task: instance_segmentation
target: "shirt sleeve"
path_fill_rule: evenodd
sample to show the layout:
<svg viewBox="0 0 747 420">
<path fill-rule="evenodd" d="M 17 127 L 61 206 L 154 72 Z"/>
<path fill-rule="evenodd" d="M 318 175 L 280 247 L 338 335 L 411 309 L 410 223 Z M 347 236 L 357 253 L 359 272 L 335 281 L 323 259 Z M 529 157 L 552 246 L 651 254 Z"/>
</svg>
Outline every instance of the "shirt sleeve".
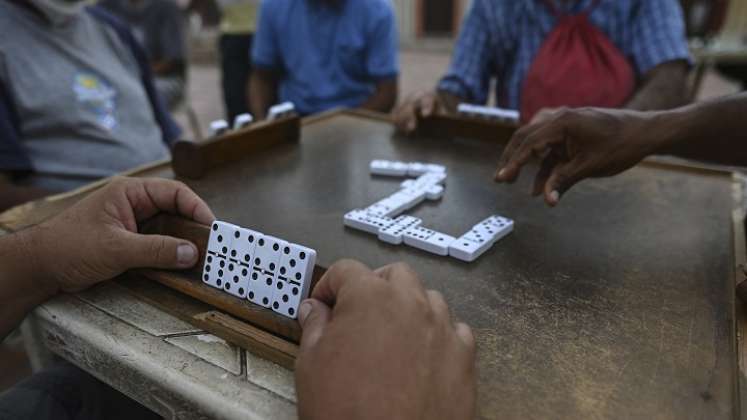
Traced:
<svg viewBox="0 0 747 420">
<path fill-rule="evenodd" d="M 374 19 L 373 29 L 368 33 L 366 66 L 367 72 L 371 78 L 378 80 L 382 80 L 395 78 L 399 73 L 398 48 L 398 33 L 393 10 L 389 2 L 384 2 L 383 8 L 378 9 L 382 11 Z"/>
<path fill-rule="evenodd" d="M 162 59 L 169 60 L 186 60 L 185 34 L 184 23 L 178 6 L 172 0 L 166 0 L 164 4 L 163 22 L 160 31 L 160 49 L 163 55 Z"/>
<path fill-rule="evenodd" d="M 686 36 L 683 13 L 678 0 L 641 0 L 633 23 L 631 50 L 630 52 L 637 69 L 639 75 L 643 75 L 658 65 L 669 61 L 684 60 L 691 62 Z"/>
<path fill-rule="evenodd" d="M 490 68 L 491 59 L 495 50 L 491 45 L 490 36 L 490 29 L 485 1 L 481 0 L 473 0 L 472 5 L 463 23 L 454 51 L 449 69 L 438 85 L 438 90 L 447 92 L 474 103 L 486 103 L 488 99 L 491 75 Z"/>
<path fill-rule="evenodd" d="M 274 23 L 274 11 L 273 0 L 263 0 L 261 4 L 257 25 L 257 29 L 254 35 L 251 55 L 252 61 L 252 65 L 268 70 L 280 70 L 282 66 L 281 55 L 277 44 L 276 29 Z"/>
<path fill-rule="evenodd" d="M 18 127 L 18 119 L 11 102 L 10 98 L 2 81 L 0 81 L 0 171 L 27 171 L 32 169 L 31 161 L 23 150 L 20 143 L 20 135 Z"/>
</svg>

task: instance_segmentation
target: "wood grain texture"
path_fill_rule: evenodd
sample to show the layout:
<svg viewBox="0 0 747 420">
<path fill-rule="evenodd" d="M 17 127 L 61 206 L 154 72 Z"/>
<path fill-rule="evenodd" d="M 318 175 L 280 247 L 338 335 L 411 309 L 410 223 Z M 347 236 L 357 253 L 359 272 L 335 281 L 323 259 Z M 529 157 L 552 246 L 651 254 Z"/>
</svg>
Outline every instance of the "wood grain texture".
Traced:
<svg viewBox="0 0 747 420">
<path fill-rule="evenodd" d="M 519 127 L 516 125 L 482 119 L 472 118 L 456 115 L 431 115 L 433 116 L 423 118 L 419 121 L 416 135 L 420 137 L 437 138 L 465 138 L 478 139 L 503 144 L 508 142 L 513 134 Z"/>
<path fill-rule="evenodd" d="M 583 181 L 567 194 L 558 208 L 549 209 L 528 195 L 535 165 L 511 187 L 490 183 L 501 148 L 499 138 L 441 137 L 402 137 L 385 118 L 370 118 L 344 111 L 304 126 L 299 144 L 284 143 L 211 170 L 205 178 L 186 181 L 222 219 L 316 248 L 322 267 L 340 258 L 354 257 L 373 267 L 404 260 L 419 272 L 427 287 L 442 291 L 455 317 L 473 326 L 478 344 L 478 419 L 577 419 L 581 418 L 732 419 L 739 416 L 739 363 L 745 350 L 742 342 L 736 355 L 735 318 L 744 329 L 744 320 L 735 313 L 735 282 L 731 216 L 730 175 L 717 171 L 689 171 L 677 166 L 643 164 L 615 178 Z M 471 265 L 401 246 L 391 246 L 342 225 L 343 213 L 389 195 L 398 188 L 399 181 L 369 176 L 367 163 L 376 158 L 430 161 L 446 165 L 449 171 L 445 197 L 439 203 L 426 203 L 410 211 L 428 226 L 458 236 L 483 217 L 498 213 L 516 220 L 516 230 Z"/>
<path fill-rule="evenodd" d="M 180 141 L 175 144 L 172 151 L 173 159 L 172 164 L 174 171 L 178 176 L 191 179 L 197 179 L 203 177 L 210 169 L 242 158 L 248 155 L 258 153 L 267 148 L 285 142 L 294 142 L 298 140 L 300 135 L 300 117 L 292 117 L 273 121 L 265 121 L 254 124 L 244 129 L 236 131 L 231 131 L 225 135 L 197 143 L 186 141 Z"/>
<path fill-rule="evenodd" d="M 174 293 L 173 289 L 158 283 L 153 282 L 134 273 L 128 273 L 116 281 L 135 296 L 152 305 L 184 321 L 245 349 L 259 356 L 292 370 L 298 353 L 297 345 L 247 323 L 215 310 L 212 306 L 200 300 L 192 298 L 184 294 Z"/>
<path fill-rule="evenodd" d="M 210 232 L 209 227 L 177 216 L 166 214 L 160 214 L 140 226 L 141 233 L 167 235 L 186 239 L 196 244 L 200 253 L 200 261 L 193 269 L 179 272 L 145 269 L 137 271 L 142 275 L 180 292 L 204 302 L 208 303 L 214 307 L 272 333 L 290 340 L 295 343 L 300 342 L 301 330 L 297 321 L 280 315 L 271 310 L 252 303 L 245 299 L 241 299 L 204 284 L 200 279 Z M 316 266 L 312 280 L 311 289 L 315 286 L 325 271 L 324 267 Z"/>
</svg>

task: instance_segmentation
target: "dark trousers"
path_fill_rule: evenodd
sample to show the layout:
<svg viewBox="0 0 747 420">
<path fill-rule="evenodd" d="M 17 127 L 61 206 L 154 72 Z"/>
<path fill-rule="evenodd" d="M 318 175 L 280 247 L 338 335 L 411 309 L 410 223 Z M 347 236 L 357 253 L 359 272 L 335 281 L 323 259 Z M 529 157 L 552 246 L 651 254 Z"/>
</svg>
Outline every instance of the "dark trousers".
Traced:
<svg viewBox="0 0 747 420">
<path fill-rule="evenodd" d="M 241 35 L 223 34 L 219 41 L 219 46 L 221 57 L 222 79 L 222 86 L 227 120 L 231 124 L 237 115 L 248 112 L 248 81 L 251 70 L 251 51 L 253 38 L 253 34 Z"/>
<path fill-rule="evenodd" d="M 723 75 L 740 83 L 742 90 L 747 90 L 747 65 L 743 64 L 718 64 L 716 67 L 719 72 Z"/>
<path fill-rule="evenodd" d="M 83 371 L 65 361 L 23 381 L 0 395 L 0 420 L 31 419 L 79 420 L 90 419 L 110 419 L 115 420 L 136 419 L 141 420 L 160 419 L 161 417 Z"/>
</svg>

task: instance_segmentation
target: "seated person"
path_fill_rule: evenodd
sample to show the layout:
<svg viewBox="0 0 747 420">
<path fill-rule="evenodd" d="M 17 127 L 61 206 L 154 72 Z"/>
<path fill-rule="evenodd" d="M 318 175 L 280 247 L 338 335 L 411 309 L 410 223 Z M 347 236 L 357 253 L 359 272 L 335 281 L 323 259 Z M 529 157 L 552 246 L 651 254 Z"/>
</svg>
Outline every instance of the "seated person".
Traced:
<svg viewBox="0 0 747 420">
<path fill-rule="evenodd" d="M 303 332 L 295 370 L 299 418 L 336 420 L 351 419 L 393 419 L 466 420 L 474 418 L 476 394 L 475 339 L 469 325 L 452 321 L 447 304 L 440 293 L 426 289 L 417 274 L 405 264 L 394 264 L 373 270 L 356 261 L 341 261 L 331 267 L 315 287 L 310 298 L 299 306 L 299 319 Z M 85 198 L 68 210 L 36 227 L 0 237 L 0 342 L 36 306 L 61 293 L 78 292 L 133 268 L 185 269 L 198 263 L 199 253 L 195 245 L 185 240 L 166 236 L 137 234 L 137 224 L 159 212 L 176 213 L 206 225 L 212 223 L 214 216 L 206 204 L 184 185 L 171 180 L 119 178 Z M 154 414 L 84 373 L 68 366 L 33 376 L 0 396 L 0 419 L 156 418 Z"/>
<path fill-rule="evenodd" d="M 483 104 L 488 101 L 491 78 L 496 80 L 495 96 L 497 106 L 521 111 L 522 121 L 529 122 L 540 109 L 564 106 L 589 106 L 622 107 L 641 110 L 667 109 L 686 103 L 686 78 L 690 60 L 681 8 L 677 0 L 530 0 L 515 2 L 500 0 L 474 0 L 462 26 L 449 69 L 434 92 L 420 93 L 405 101 L 395 112 L 396 123 L 401 132 L 410 133 L 416 129 L 418 117 L 437 112 L 453 113 L 461 102 Z"/>
<path fill-rule="evenodd" d="M 187 59 L 184 30 L 184 20 L 181 12 L 174 0 L 102 0 L 99 4 L 108 11 L 129 24 L 133 34 L 147 52 L 151 68 L 155 78 L 156 89 L 171 110 L 179 104 L 184 95 Z"/>
<path fill-rule="evenodd" d="M 397 100 L 398 44 L 394 13 L 388 0 L 264 0 L 261 5 L 258 25 L 252 53 L 253 69 L 250 79 L 250 110 L 258 120 L 265 118 L 268 108 L 276 103 L 291 101 L 300 115 L 316 113 L 336 107 L 357 107 L 389 113 Z"/>
<path fill-rule="evenodd" d="M 48 0 L 0 0 L 0 24 L 7 36 L 0 37 L 0 209 L 51 193 L 72 189 L 94 180 L 169 156 L 169 144 L 179 136 L 179 130 L 155 93 L 150 70 L 143 53 L 128 30 L 112 17 L 96 7 L 84 8 L 84 1 Z"/>
</svg>

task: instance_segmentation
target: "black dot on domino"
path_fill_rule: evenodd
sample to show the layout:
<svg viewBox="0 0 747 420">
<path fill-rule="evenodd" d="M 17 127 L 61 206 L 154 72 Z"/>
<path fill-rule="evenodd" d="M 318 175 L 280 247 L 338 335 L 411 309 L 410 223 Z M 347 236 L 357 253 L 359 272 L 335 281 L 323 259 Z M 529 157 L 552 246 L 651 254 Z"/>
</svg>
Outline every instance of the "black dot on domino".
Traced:
<svg viewBox="0 0 747 420">
<path fill-rule="evenodd" d="M 233 279 L 234 283 L 238 283 L 239 279 L 239 277 L 238 276 L 234 276 Z"/>
<path fill-rule="evenodd" d="M 208 272 L 210 272 L 211 268 L 211 266 L 210 265 L 206 265 L 205 267 L 205 271 Z"/>
<path fill-rule="evenodd" d="M 279 249 L 279 245 L 277 244 L 273 244 L 273 249 L 274 251 L 278 251 Z"/>
<path fill-rule="evenodd" d="M 223 282 L 219 279 L 217 280 L 216 281 L 216 285 L 220 287 L 222 283 Z"/>
<path fill-rule="evenodd" d="M 226 283 L 225 285 L 225 289 L 228 290 L 232 289 L 231 288 L 231 284 L 230 283 Z"/>
<path fill-rule="evenodd" d="M 223 270 L 221 269 L 219 270 L 218 271 L 218 275 L 221 277 L 223 277 Z"/>
<path fill-rule="evenodd" d="M 219 241 L 217 242 L 222 242 L 223 240 L 223 239 L 222 235 L 218 235 L 217 240 Z"/>
<path fill-rule="evenodd" d="M 261 263 L 261 259 L 258 257 L 256 257 L 255 260 L 255 265 L 260 265 Z"/>
<path fill-rule="evenodd" d="M 256 280 L 258 279 L 258 275 L 256 272 L 252 274 L 252 280 Z"/>
<path fill-rule="evenodd" d="M 244 259 L 247 263 L 250 262 L 250 255 L 246 254 L 244 257 Z"/>
<path fill-rule="evenodd" d="M 209 275 L 207 274 L 205 274 L 203 278 L 204 280 L 204 282 L 208 282 L 209 280 Z"/>
<path fill-rule="evenodd" d="M 233 271 L 234 270 L 234 266 L 231 262 L 228 267 L 229 271 Z"/>
<path fill-rule="evenodd" d="M 279 309 L 279 304 L 278 302 L 274 302 L 273 304 L 273 308 L 276 310 Z"/>
<path fill-rule="evenodd" d="M 236 257 L 237 253 L 237 251 L 235 250 L 231 250 L 231 255 L 232 257 Z"/>
<path fill-rule="evenodd" d="M 218 227 L 218 225 L 217 224 L 213 224 L 212 229 L 213 231 L 217 231 Z"/>
<path fill-rule="evenodd" d="M 289 299 L 288 295 L 286 294 L 285 293 L 282 297 L 283 302 L 287 303 Z"/>
<path fill-rule="evenodd" d="M 225 261 L 221 260 L 219 263 L 220 267 L 223 268 L 225 267 Z"/>
<path fill-rule="evenodd" d="M 285 267 L 281 267 L 280 270 L 280 274 L 283 275 L 287 272 L 286 271 Z"/>
<path fill-rule="evenodd" d="M 246 276 L 248 274 L 248 270 L 245 268 L 243 269 L 242 270 L 242 276 Z"/>
<path fill-rule="evenodd" d="M 234 235 L 236 239 L 237 237 L 237 240 L 240 236 L 240 232 L 239 231 L 235 231 Z"/>
<path fill-rule="evenodd" d="M 269 303 L 269 299 L 266 297 L 265 296 L 262 300 L 263 304 L 267 305 Z"/>
<path fill-rule="evenodd" d="M 301 280 L 302 276 L 301 273 L 297 273 L 296 272 L 295 277 L 297 280 Z"/>
<path fill-rule="evenodd" d="M 238 291 L 240 295 L 242 295 L 243 297 L 244 293 L 244 289 L 240 287 Z"/>
<path fill-rule="evenodd" d="M 266 284 L 269 286 L 273 285 L 272 284 L 272 278 L 270 277 L 269 276 L 266 280 Z"/>
<path fill-rule="evenodd" d="M 249 298 L 252 299 L 254 298 L 254 292 L 250 291 L 248 295 Z"/>
<path fill-rule="evenodd" d="M 281 290 L 283 288 L 283 284 L 282 282 L 278 282 L 276 285 L 278 290 Z"/>
<path fill-rule="evenodd" d="M 227 247 L 223 247 L 222 249 L 222 253 L 225 254 L 226 254 L 228 250 Z"/>
<path fill-rule="evenodd" d="M 261 246 L 263 246 L 265 241 L 263 240 L 265 239 L 259 239 L 258 244 Z"/>
<path fill-rule="evenodd" d="M 249 243 L 253 243 L 255 238 L 254 237 L 253 235 L 249 235 L 248 240 Z"/>
<path fill-rule="evenodd" d="M 207 262 L 210 263 L 211 263 L 213 259 L 212 256 L 208 256 L 207 258 Z"/>
<path fill-rule="evenodd" d="M 305 252 L 301 251 L 303 252 L 300 252 L 299 257 L 302 261 L 303 260 L 307 257 L 306 256 Z"/>
<path fill-rule="evenodd" d="M 285 248 L 284 246 L 284 252 L 287 256 L 290 252 L 290 248 L 286 246 Z"/>
<path fill-rule="evenodd" d="M 299 294 L 297 293 L 299 292 L 297 287 L 293 287 L 292 292 L 292 293 L 294 296 Z"/>
<path fill-rule="evenodd" d="M 289 262 L 289 263 L 291 267 L 295 267 L 296 265 L 296 261 L 293 259 L 292 258 Z"/>
<path fill-rule="evenodd" d="M 269 267 L 270 269 L 270 271 L 274 271 L 276 266 L 275 265 L 274 263 L 270 263 Z"/>
<path fill-rule="evenodd" d="M 295 310 L 292 308 L 288 308 L 288 314 L 292 316 L 294 315 Z"/>
</svg>

